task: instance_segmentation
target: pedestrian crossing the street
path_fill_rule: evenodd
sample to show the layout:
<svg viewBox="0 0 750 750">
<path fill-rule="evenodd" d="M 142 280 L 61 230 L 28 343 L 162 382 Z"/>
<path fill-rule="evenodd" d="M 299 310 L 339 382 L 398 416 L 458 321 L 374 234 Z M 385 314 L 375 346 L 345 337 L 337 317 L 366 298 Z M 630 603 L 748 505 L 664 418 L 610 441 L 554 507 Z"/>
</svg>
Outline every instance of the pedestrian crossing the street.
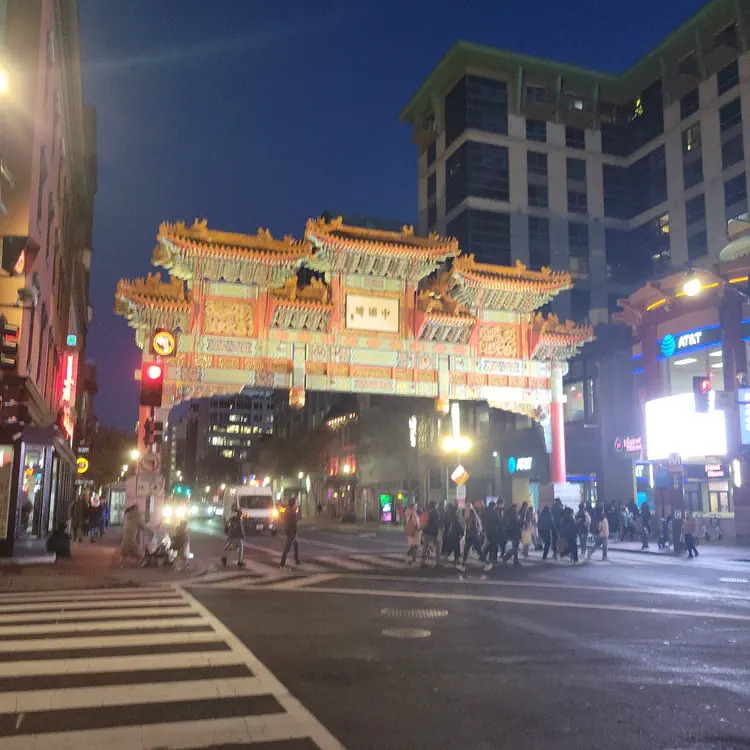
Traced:
<svg viewBox="0 0 750 750">
<path fill-rule="evenodd" d="M 296 741 L 300 747 L 317 747 L 325 750 L 344 747 L 303 707 L 227 627 L 185 591 L 173 588 L 151 588 L 54 592 L 0 595 L 0 746 L 5 750 L 195 750 L 232 747 L 277 748 L 283 741 Z"/>
</svg>

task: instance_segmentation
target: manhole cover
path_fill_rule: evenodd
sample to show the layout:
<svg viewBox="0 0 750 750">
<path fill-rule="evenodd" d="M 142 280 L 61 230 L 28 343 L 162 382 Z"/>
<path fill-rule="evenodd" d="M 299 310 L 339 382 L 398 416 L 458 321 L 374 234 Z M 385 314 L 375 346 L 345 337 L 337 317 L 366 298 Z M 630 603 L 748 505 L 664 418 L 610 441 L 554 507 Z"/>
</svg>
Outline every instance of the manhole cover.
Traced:
<svg viewBox="0 0 750 750">
<path fill-rule="evenodd" d="M 744 578 L 727 577 L 723 577 L 719 579 L 720 582 L 731 583 L 746 583 L 750 582 L 748 579 Z"/>
<path fill-rule="evenodd" d="M 431 635 L 431 631 L 426 629 L 410 628 L 387 628 L 382 630 L 382 635 L 388 637 L 403 639 L 421 639 L 429 637 Z"/>
<path fill-rule="evenodd" d="M 388 608 L 382 608 L 381 615 L 390 617 L 424 619 L 432 619 L 447 616 L 448 612 L 446 609 L 432 608 L 414 608 L 410 609 Z"/>
</svg>

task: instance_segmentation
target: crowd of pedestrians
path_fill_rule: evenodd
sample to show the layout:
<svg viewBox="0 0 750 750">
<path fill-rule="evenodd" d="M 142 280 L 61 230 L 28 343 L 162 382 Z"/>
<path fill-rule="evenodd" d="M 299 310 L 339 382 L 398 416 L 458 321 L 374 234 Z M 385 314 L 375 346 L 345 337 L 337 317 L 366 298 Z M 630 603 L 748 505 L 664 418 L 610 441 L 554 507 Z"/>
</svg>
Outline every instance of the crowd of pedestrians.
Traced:
<svg viewBox="0 0 750 750">
<path fill-rule="evenodd" d="M 407 538 L 406 559 L 411 566 L 420 558 L 421 567 L 427 567 L 430 557 L 436 566 L 452 561 L 459 571 L 464 571 L 470 555 L 475 554 L 486 572 L 501 563 L 505 566 L 512 560 L 514 566 L 521 566 L 520 558 L 528 558 L 530 548 L 541 550 L 543 559 L 568 559 L 574 565 L 589 559 L 601 549 L 601 560 L 608 560 L 609 539 L 614 538 L 621 541 L 640 537 L 643 549 L 648 549 L 653 515 L 645 501 L 639 509 L 634 502 L 624 506 L 603 503 L 594 507 L 581 501 L 577 509 L 566 507 L 557 497 L 551 506 L 542 507 L 538 517 L 530 503 L 507 504 L 501 499 L 486 504 L 481 501 L 466 504 L 462 509 L 454 504 L 438 504 L 432 500 L 423 511 L 412 503 L 407 507 L 405 515 L 405 531 Z M 686 518 L 685 540 L 691 557 L 698 554 L 695 544 L 695 531 Z"/>
</svg>

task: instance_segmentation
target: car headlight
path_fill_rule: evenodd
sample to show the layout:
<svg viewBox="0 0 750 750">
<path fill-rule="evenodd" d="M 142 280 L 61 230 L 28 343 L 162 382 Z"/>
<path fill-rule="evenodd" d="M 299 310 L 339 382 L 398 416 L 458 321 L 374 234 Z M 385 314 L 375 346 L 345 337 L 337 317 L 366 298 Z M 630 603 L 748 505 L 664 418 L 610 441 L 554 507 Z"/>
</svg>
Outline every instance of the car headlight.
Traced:
<svg viewBox="0 0 750 750">
<path fill-rule="evenodd" d="M 279 513 L 277 509 L 275 507 L 271 512 L 271 517 L 274 518 L 278 518 Z"/>
<path fill-rule="evenodd" d="M 176 516 L 181 518 L 185 517 L 186 513 L 186 509 L 185 506 L 180 506 L 176 508 L 175 514 Z"/>
<path fill-rule="evenodd" d="M 198 515 L 199 511 L 200 510 L 198 506 L 194 505 L 190 507 L 190 516 L 194 516 Z"/>
<path fill-rule="evenodd" d="M 164 506 L 162 512 L 163 517 L 167 518 L 171 518 L 174 512 L 172 507 L 168 506 Z"/>
</svg>

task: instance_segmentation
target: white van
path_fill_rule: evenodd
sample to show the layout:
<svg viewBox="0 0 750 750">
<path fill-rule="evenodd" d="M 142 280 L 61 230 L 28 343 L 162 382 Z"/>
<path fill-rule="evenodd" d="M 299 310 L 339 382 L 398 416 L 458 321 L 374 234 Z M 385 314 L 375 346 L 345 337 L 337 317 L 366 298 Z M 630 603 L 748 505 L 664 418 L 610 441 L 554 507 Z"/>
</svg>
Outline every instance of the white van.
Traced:
<svg viewBox="0 0 750 750">
<path fill-rule="evenodd" d="M 253 486 L 226 487 L 224 498 L 224 517 L 227 522 L 232 515 L 236 506 L 242 509 L 244 532 L 256 531 L 260 533 L 268 531 L 275 536 L 278 530 L 279 512 L 274 500 L 273 492 L 271 487 Z"/>
</svg>

